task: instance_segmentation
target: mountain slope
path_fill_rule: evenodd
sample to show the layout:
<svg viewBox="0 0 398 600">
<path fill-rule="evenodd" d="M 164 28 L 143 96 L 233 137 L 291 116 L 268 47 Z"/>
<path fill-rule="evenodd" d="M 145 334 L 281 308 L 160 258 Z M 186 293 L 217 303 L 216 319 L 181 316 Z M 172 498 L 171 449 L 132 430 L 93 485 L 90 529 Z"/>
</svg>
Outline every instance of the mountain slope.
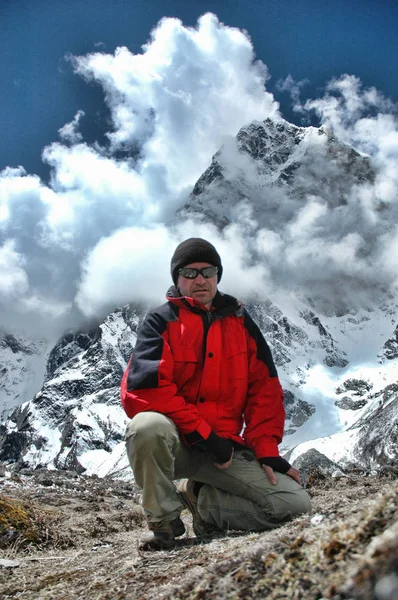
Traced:
<svg viewBox="0 0 398 600">
<path fill-rule="evenodd" d="M 56 345 L 49 356 L 46 379 L 42 389 L 31 401 L 23 404 L 14 411 L 6 423 L 1 426 L 0 437 L 0 460 L 15 461 L 21 466 L 25 465 L 38 466 L 49 465 L 54 468 L 74 469 L 80 472 L 87 470 L 93 465 L 96 473 L 99 465 L 107 459 L 112 450 L 123 438 L 126 419 L 120 405 L 119 391 L 120 381 L 135 341 L 137 328 L 145 312 L 126 307 L 110 314 L 95 331 L 66 335 Z"/>
<path fill-rule="evenodd" d="M 351 357 L 343 348 L 344 337 L 337 340 L 336 319 L 321 318 L 298 311 L 295 320 L 289 319 L 269 301 L 263 304 L 248 305 L 248 309 L 261 328 L 273 352 L 285 394 L 286 428 L 281 451 L 290 452 L 294 446 L 291 460 L 312 447 L 344 466 L 379 467 L 394 463 L 398 456 L 396 428 L 397 420 L 398 360 L 387 359 L 366 371 L 358 371 L 355 379 L 346 376 Z M 18 468 L 46 466 L 104 475 L 112 472 L 129 478 L 130 471 L 125 454 L 123 438 L 127 418 L 122 409 L 119 397 L 120 380 L 134 345 L 137 329 L 145 314 L 143 310 L 127 306 L 112 312 L 95 331 L 68 335 L 61 339 L 49 356 L 46 380 L 42 389 L 32 400 L 18 407 L 0 428 L 0 460 L 16 463 Z M 361 319 L 354 320 L 352 333 L 363 333 Z M 316 440 L 321 433 L 327 437 Z M 340 327 L 346 321 L 342 317 Z"/>
<path fill-rule="evenodd" d="M 188 532 L 171 549 L 157 552 L 139 552 L 136 541 L 144 530 L 144 518 L 134 484 L 66 472 L 30 471 L 25 469 L 13 478 L 6 472 L 3 484 L 2 508 L 9 507 L 8 539 L 0 534 L 0 542 L 8 553 L 8 561 L 0 561 L 0 593 L 3 598 L 30 600 L 43 599 L 84 600 L 141 598 L 172 599 L 266 598 L 272 600 L 299 598 L 310 600 L 329 598 L 336 600 L 395 600 L 397 589 L 396 567 L 398 556 L 398 482 L 386 477 L 371 477 L 358 474 L 341 477 L 314 477 L 307 483 L 314 515 L 304 515 L 275 530 L 258 533 L 227 532 L 218 538 L 198 542 L 192 533 L 192 520 L 187 510 L 181 513 Z M 17 506 L 26 519 L 23 531 L 12 530 L 12 517 Z M 32 536 L 30 545 L 24 538 L 27 532 Z"/>
<path fill-rule="evenodd" d="M 281 289 L 277 285 L 271 301 L 262 291 L 245 304 L 264 334 L 272 350 L 284 391 L 287 419 L 282 452 L 292 452 L 292 460 L 313 447 L 337 462 L 369 468 L 393 463 L 398 457 L 396 437 L 398 370 L 398 332 L 396 318 L 398 303 L 391 293 L 368 282 L 349 278 L 349 289 L 333 278 L 333 270 L 325 276 L 322 299 L 318 293 L 317 274 L 307 274 L 311 284 L 305 294 L 295 282 L 293 269 Z M 212 163 L 195 185 L 188 204 L 179 212 L 197 220 L 208 220 L 224 228 L 231 223 L 247 223 L 247 261 L 259 261 L 258 252 L 252 242 L 264 226 L 268 235 L 278 235 L 282 226 L 288 224 L 288 234 L 295 227 L 297 214 L 317 197 L 320 205 L 331 207 L 339 230 L 349 232 L 348 225 L 341 217 L 354 188 L 373 183 L 375 176 L 369 158 L 337 140 L 325 128 L 297 127 L 282 120 L 254 122 L 245 127 L 214 156 Z M 142 307 L 131 306 L 113 311 L 95 331 L 69 334 L 61 339 L 50 354 L 43 388 L 32 400 L 17 408 L 0 430 L 0 460 L 15 462 L 20 467 L 24 465 L 70 468 L 88 473 L 130 475 L 124 454 L 123 436 L 126 419 L 119 402 L 119 382 L 134 344 L 137 328 L 146 313 Z M 275 264 L 275 278 L 285 276 L 277 249 L 271 253 Z M 361 284 L 367 289 L 367 295 L 361 298 Z"/>
</svg>

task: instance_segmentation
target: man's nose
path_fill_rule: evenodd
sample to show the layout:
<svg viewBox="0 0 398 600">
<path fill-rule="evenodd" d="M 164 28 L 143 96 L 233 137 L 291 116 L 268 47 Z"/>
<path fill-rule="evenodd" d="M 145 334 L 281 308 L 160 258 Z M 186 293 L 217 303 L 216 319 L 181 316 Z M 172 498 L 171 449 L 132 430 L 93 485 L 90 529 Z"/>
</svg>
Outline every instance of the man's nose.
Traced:
<svg viewBox="0 0 398 600">
<path fill-rule="evenodd" d="M 199 273 L 197 277 L 196 278 L 196 282 L 200 284 L 207 282 L 205 281 L 207 280 L 203 277 L 202 273 Z"/>
</svg>

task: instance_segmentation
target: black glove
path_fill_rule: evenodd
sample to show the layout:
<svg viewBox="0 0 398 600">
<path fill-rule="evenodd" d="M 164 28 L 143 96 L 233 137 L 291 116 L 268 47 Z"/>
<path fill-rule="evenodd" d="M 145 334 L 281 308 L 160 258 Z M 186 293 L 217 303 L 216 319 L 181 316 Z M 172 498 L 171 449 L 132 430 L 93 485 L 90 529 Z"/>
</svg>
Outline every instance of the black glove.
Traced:
<svg viewBox="0 0 398 600">
<path fill-rule="evenodd" d="M 270 467 L 275 471 L 282 473 L 287 473 L 291 466 L 284 458 L 280 457 L 264 457 L 259 459 L 259 462 Z"/>
<path fill-rule="evenodd" d="M 217 460 L 221 464 L 228 462 L 232 455 L 233 447 L 233 442 L 230 440 L 219 436 L 212 431 L 207 439 L 202 442 L 208 452 L 212 454 Z"/>
</svg>

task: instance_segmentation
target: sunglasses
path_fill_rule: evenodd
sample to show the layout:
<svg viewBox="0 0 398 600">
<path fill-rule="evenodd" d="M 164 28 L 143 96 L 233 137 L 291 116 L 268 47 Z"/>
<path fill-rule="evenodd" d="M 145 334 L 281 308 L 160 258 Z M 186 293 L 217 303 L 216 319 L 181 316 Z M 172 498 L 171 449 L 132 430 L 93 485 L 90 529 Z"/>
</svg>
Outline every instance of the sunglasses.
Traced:
<svg viewBox="0 0 398 600">
<path fill-rule="evenodd" d="M 200 274 L 205 278 L 212 278 L 217 274 L 219 270 L 217 266 L 208 266 L 201 269 L 190 267 L 184 267 L 179 269 L 178 272 L 181 276 L 187 279 L 194 279 Z"/>
</svg>

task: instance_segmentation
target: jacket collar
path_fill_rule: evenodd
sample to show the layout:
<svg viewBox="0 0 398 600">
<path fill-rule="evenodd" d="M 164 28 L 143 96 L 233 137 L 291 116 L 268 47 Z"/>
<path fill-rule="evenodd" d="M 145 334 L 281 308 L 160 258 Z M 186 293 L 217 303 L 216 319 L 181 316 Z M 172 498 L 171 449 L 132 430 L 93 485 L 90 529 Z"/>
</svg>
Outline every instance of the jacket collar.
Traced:
<svg viewBox="0 0 398 600">
<path fill-rule="evenodd" d="M 223 317 L 235 313 L 238 317 L 243 311 L 243 304 L 234 297 L 230 295 L 217 291 L 212 303 L 212 308 L 211 312 L 213 316 Z M 208 312 L 203 304 L 188 296 L 185 297 L 181 295 L 178 289 L 174 285 L 169 288 L 166 295 L 166 299 L 172 303 L 184 309 L 197 313 L 201 313 Z"/>
</svg>

